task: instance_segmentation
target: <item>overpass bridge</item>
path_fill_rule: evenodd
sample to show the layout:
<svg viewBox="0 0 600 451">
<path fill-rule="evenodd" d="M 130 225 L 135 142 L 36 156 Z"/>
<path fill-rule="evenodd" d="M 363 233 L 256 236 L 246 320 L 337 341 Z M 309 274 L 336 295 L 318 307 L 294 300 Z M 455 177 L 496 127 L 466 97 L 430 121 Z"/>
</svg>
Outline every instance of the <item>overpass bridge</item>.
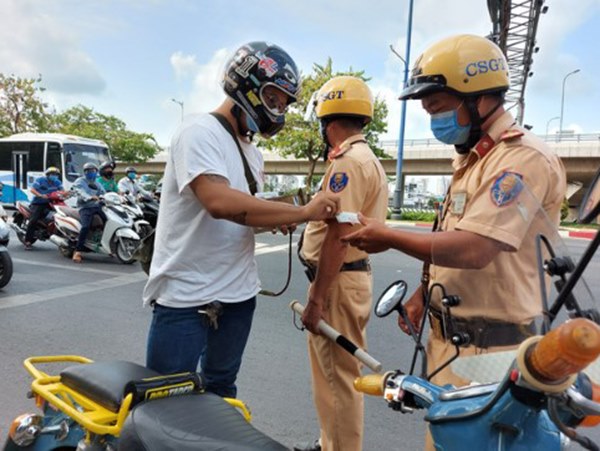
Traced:
<svg viewBox="0 0 600 451">
<path fill-rule="evenodd" d="M 580 184 L 586 188 L 589 184 L 600 165 L 600 134 L 579 134 L 565 135 L 561 136 L 554 135 L 540 136 L 561 158 L 566 169 L 568 181 L 572 184 Z M 452 174 L 451 159 L 454 153 L 453 147 L 441 144 L 437 140 L 433 139 L 407 139 L 404 146 L 403 175 L 417 176 L 448 175 Z M 304 175 L 308 173 L 309 163 L 305 160 L 294 160 L 286 159 L 274 154 L 265 153 L 265 172 L 269 174 L 292 175 Z M 382 146 L 390 158 L 381 160 L 386 173 L 391 176 L 395 175 L 396 169 L 397 141 L 382 141 Z M 164 169 L 164 157 L 160 160 L 135 165 L 140 173 L 162 173 Z M 323 174 L 325 170 L 325 164 L 319 161 L 315 169 L 315 174 Z M 577 195 L 573 201 L 578 203 Z"/>
</svg>

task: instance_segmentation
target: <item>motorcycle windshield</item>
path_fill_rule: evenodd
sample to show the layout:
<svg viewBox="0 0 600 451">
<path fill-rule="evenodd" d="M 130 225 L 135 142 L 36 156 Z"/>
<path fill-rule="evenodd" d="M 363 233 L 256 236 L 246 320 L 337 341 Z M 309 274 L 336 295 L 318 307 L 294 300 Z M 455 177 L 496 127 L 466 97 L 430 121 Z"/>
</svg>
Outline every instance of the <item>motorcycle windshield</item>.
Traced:
<svg viewBox="0 0 600 451">
<path fill-rule="evenodd" d="M 462 209 L 457 200 L 441 213 L 444 229 L 476 234 L 475 239 L 464 241 L 459 237 L 441 232 L 434 236 L 430 274 L 431 311 L 430 316 L 431 332 L 458 346 L 460 357 L 451 364 L 451 371 L 467 382 L 491 383 L 501 380 L 511 364 L 520 343 L 534 335 L 541 335 L 550 328 L 554 328 L 569 318 L 590 310 L 597 311 L 597 304 L 588 285 L 582 277 L 574 287 L 572 296 L 556 315 L 552 315 L 559 289 L 553 285 L 557 277 L 550 277 L 546 269 L 568 267 L 571 273 L 578 261 L 561 238 L 558 228 L 558 209 L 555 218 L 550 218 L 534 193 L 522 181 L 518 174 L 508 174 L 491 188 L 488 204 L 479 215 L 471 213 L 466 217 L 452 212 Z M 436 369 L 430 367 L 429 373 Z"/>
</svg>

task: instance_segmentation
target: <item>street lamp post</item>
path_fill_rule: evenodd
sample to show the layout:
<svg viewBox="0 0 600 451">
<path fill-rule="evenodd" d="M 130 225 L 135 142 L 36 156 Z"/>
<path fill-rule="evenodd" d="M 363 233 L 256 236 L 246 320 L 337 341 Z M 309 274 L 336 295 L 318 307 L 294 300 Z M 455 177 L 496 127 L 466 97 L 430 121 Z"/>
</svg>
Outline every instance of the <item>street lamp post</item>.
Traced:
<svg viewBox="0 0 600 451">
<path fill-rule="evenodd" d="M 560 119 L 560 116 L 557 116 L 553 117 L 547 121 L 546 130 L 546 139 L 547 139 L 549 131 L 549 126 L 551 122 L 557 119 Z"/>
<path fill-rule="evenodd" d="M 406 110 L 406 100 L 402 100 L 400 125 L 397 157 L 396 174 L 396 181 L 392 205 L 392 219 L 401 219 L 401 209 L 403 198 L 403 178 L 402 174 L 403 154 Z M 405 58 L 401 58 L 404 63 L 404 72 L 403 89 L 405 89 L 408 83 L 412 27 L 413 5 L 413 0 L 410 0 L 409 7 L 406 45 Z"/>
<path fill-rule="evenodd" d="M 175 103 L 177 103 L 181 108 L 181 121 L 183 121 L 184 113 L 184 103 L 183 101 L 179 101 L 173 98 L 171 100 Z"/>
<path fill-rule="evenodd" d="M 569 76 L 577 73 L 580 72 L 580 68 L 575 70 L 565 75 L 563 79 L 562 85 L 561 104 L 560 122 L 559 131 L 560 136 L 559 140 L 562 140 L 563 124 L 564 107 L 565 85 L 566 81 Z"/>
</svg>

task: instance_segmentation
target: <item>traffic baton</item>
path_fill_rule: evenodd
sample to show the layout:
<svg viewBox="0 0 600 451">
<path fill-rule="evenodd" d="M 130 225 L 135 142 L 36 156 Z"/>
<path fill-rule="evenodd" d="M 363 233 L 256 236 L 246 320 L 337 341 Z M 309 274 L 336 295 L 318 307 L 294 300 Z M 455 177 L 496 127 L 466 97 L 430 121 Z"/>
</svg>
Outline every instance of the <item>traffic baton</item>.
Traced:
<svg viewBox="0 0 600 451">
<path fill-rule="evenodd" d="M 382 364 L 362 349 L 358 347 L 339 332 L 333 328 L 323 320 L 321 318 L 317 325 L 319 332 L 339 345 L 345 350 L 351 354 L 373 371 L 377 373 L 381 372 L 383 368 Z M 290 308 L 299 315 L 303 314 L 305 307 L 298 301 L 295 300 L 290 303 Z"/>
</svg>

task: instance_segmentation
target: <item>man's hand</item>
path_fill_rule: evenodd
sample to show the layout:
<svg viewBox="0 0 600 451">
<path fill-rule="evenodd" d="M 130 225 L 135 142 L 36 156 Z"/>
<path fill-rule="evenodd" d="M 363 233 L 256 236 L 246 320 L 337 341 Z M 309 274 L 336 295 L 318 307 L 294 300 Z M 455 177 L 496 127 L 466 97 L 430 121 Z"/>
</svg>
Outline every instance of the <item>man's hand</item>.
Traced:
<svg viewBox="0 0 600 451">
<path fill-rule="evenodd" d="M 312 285 L 309 294 L 309 299 L 302 316 L 301 320 L 305 327 L 312 333 L 318 335 L 320 334 L 317 324 L 318 324 L 319 320 L 323 319 L 323 311 L 324 299 L 316 298 L 312 295 Z"/>
<path fill-rule="evenodd" d="M 376 219 L 366 217 L 359 213 L 358 218 L 360 222 L 364 227 L 357 231 L 342 237 L 341 241 L 369 253 L 377 253 L 385 251 L 390 248 L 390 244 L 387 243 L 385 237 L 385 233 L 387 229 L 386 225 Z"/>
<path fill-rule="evenodd" d="M 423 289 L 420 285 L 407 302 L 402 305 L 405 310 L 409 321 L 411 322 L 416 333 L 420 333 L 420 327 L 424 312 L 424 306 Z M 401 330 L 410 336 L 410 331 L 401 314 L 398 318 L 398 324 Z"/>
<path fill-rule="evenodd" d="M 297 224 L 293 223 L 295 224 L 283 225 L 279 226 L 272 229 L 272 233 L 275 234 L 279 231 L 284 235 L 287 235 L 288 233 L 292 233 L 296 230 L 297 226 Z"/>
<path fill-rule="evenodd" d="M 308 221 L 312 220 L 314 221 L 331 219 L 337 214 L 340 208 L 340 200 L 339 196 L 331 193 L 324 192 L 320 192 L 315 195 L 311 201 L 303 207 L 305 215 L 305 219 Z"/>
</svg>

